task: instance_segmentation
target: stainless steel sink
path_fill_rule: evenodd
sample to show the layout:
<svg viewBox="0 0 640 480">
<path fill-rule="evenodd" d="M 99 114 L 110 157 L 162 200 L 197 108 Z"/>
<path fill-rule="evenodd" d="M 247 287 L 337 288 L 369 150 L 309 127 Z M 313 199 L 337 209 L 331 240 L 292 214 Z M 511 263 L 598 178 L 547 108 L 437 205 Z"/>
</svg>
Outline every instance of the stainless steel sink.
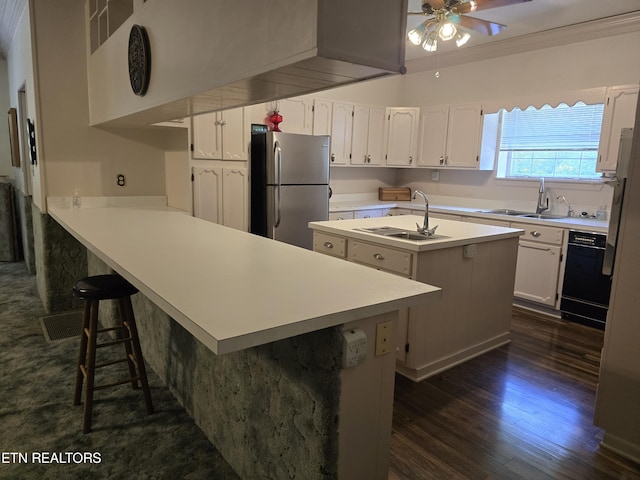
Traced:
<svg viewBox="0 0 640 480">
<path fill-rule="evenodd" d="M 381 226 L 383 227 L 357 228 L 355 230 L 391 238 L 416 241 L 426 241 L 446 237 L 442 235 L 437 235 L 428 236 L 414 231 L 388 226 Z"/>
<path fill-rule="evenodd" d="M 435 234 L 430 236 L 425 235 L 415 232 L 400 232 L 402 233 L 397 233 L 386 235 L 385 236 L 392 238 L 396 238 L 408 240 L 421 241 L 426 241 L 440 238 L 444 238 L 444 236 Z"/>
<path fill-rule="evenodd" d="M 499 208 L 501 209 L 484 210 L 480 210 L 477 212 L 485 213 L 498 214 L 514 216 L 529 214 L 529 212 L 515 210 L 504 208 Z"/>
<path fill-rule="evenodd" d="M 567 218 L 566 215 L 560 215 L 541 213 L 542 214 L 531 213 L 529 214 L 525 214 L 517 215 L 517 216 L 525 218 L 549 219 L 558 219 Z"/>
</svg>

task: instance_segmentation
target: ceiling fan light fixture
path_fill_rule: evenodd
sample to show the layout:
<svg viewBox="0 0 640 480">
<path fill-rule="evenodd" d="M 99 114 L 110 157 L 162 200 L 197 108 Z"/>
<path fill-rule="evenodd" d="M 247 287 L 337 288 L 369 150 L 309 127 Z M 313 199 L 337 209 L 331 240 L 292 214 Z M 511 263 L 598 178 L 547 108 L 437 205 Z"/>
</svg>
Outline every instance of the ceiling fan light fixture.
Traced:
<svg viewBox="0 0 640 480">
<path fill-rule="evenodd" d="M 455 25 L 448 21 L 446 21 L 441 23 L 439 28 L 438 33 L 440 37 L 443 41 L 447 41 L 453 39 L 457 32 Z"/>
<path fill-rule="evenodd" d="M 427 22 L 424 22 L 408 32 L 408 38 L 411 43 L 415 45 L 420 45 L 423 41 L 425 35 L 427 31 L 427 27 L 426 26 Z"/>
<path fill-rule="evenodd" d="M 471 36 L 468 32 L 464 32 L 460 33 L 459 30 L 456 35 L 456 43 L 457 47 L 461 47 L 466 44 L 471 37 Z"/>
<path fill-rule="evenodd" d="M 423 49 L 429 52 L 434 52 L 437 50 L 438 36 L 438 32 L 434 30 L 428 34 L 422 45 Z"/>
</svg>

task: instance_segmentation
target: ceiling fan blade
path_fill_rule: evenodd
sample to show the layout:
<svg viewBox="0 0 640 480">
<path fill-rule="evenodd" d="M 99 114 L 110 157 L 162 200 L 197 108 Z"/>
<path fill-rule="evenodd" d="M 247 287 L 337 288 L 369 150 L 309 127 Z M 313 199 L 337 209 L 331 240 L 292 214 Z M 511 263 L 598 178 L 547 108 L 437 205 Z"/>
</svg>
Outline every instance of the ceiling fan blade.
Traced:
<svg viewBox="0 0 640 480">
<path fill-rule="evenodd" d="M 501 24 L 496 23 L 467 16 L 451 15 L 449 18 L 451 22 L 464 28 L 491 36 L 496 35 L 506 28 L 506 26 Z"/>
<path fill-rule="evenodd" d="M 423 6 L 425 3 L 430 5 L 433 10 L 437 10 L 440 9 L 445 8 L 445 1 L 443 0 L 423 0 Z M 424 6 L 423 9 L 424 11 Z"/>
<path fill-rule="evenodd" d="M 466 2 L 457 4 L 452 7 L 451 12 L 457 14 L 463 14 L 480 10 L 501 7 L 521 3 L 528 2 L 532 0 L 471 0 Z"/>
</svg>

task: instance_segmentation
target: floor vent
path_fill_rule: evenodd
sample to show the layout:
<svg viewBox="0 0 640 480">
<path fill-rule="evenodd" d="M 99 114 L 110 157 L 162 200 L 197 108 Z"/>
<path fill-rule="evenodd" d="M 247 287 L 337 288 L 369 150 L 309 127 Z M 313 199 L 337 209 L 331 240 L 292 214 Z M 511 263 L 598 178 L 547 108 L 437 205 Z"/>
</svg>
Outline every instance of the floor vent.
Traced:
<svg viewBox="0 0 640 480">
<path fill-rule="evenodd" d="M 82 311 L 73 311 L 75 312 L 70 312 L 42 317 L 39 318 L 45 338 L 49 342 L 80 336 L 82 328 Z"/>
</svg>

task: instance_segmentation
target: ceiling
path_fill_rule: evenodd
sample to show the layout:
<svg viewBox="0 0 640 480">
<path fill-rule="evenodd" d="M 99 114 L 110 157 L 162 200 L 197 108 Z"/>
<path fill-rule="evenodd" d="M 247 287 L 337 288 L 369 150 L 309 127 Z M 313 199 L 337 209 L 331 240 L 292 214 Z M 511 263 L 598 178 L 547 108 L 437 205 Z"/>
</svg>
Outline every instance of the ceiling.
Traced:
<svg viewBox="0 0 640 480">
<path fill-rule="evenodd" d="M 0 58 L 6 58 L 7 52 L 16 29 L 18 21 L 27 2 L 27 0 L 0 0 Z"/>
<path fill-rule="evenodd" d="M 528 2 L 478 11 L 468 15 L 474 17 L 506 25 L 506 29 L 498 35 L 492 37 L 478 33 L 471 32 L 471 38 L 465 46 L 457 49 L 454 41 L 444 42 L 439 42 L 437 52 L 427 52 L 407 41 L 406 48 L 406 60 L 424 59 L 428 57 L 457 50 L 468 49 L 477 46 L 556 29 L 570 25 L 574 25 L 633 12 L 640 12 L 640 0 L 532 0 Z M 427 18 L 423 16 L 408 16 L 407 30 L 412 29 Z M 421 0 L 409 0 L 409 11 L 421 11 Z"/>
<path fill-rule="evenodd" d="M 570 25 L 574 25 L 633 12 L 640 12 L 640 0 L 533 0 L 529 2 L 475 12 L 471 16 L 507 25 L 506 29 L 498 35 L 491 37 L 480 34 L 473 34 L 471 39 L 462 49 L 468 49 L 476 46 L 502 41 L 508 39 L 551 30 Z M 0 57 L 5 58 L 19 19 L 26 4 L 26 0 L 0 0 Z M 406 61 L 423 59 L 456 50 L 454 42 L 439 42 L 438 52 L 430 53 L 407 42 L 406 51 Z M 407 29 L 409 30 L 425 20 L 420 16 L 408 16 Z M 409 0 L 409 11 L 421 11 L 421 0 Z"/>
</svg>

